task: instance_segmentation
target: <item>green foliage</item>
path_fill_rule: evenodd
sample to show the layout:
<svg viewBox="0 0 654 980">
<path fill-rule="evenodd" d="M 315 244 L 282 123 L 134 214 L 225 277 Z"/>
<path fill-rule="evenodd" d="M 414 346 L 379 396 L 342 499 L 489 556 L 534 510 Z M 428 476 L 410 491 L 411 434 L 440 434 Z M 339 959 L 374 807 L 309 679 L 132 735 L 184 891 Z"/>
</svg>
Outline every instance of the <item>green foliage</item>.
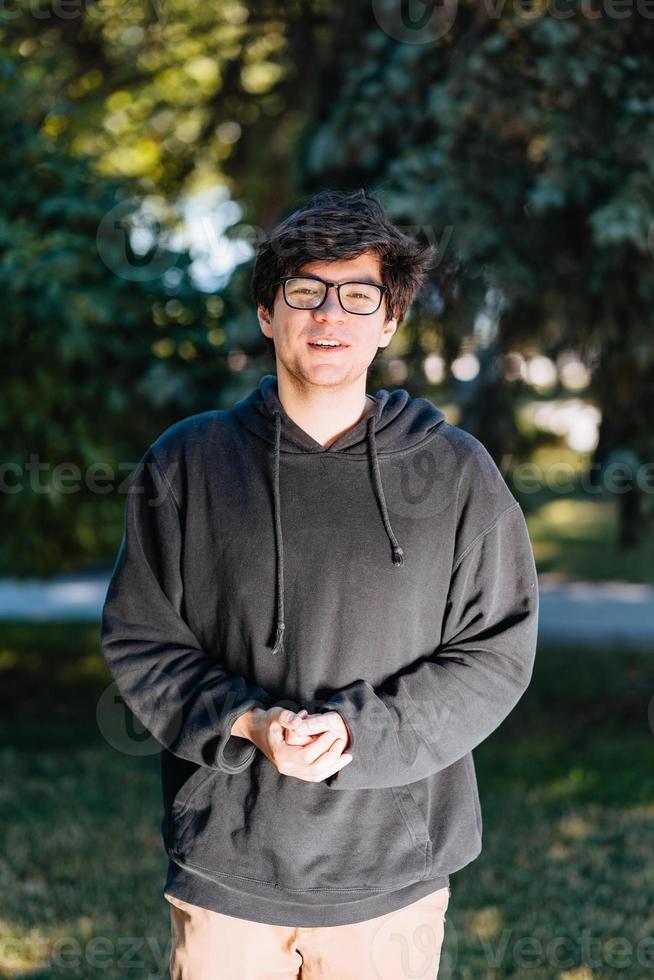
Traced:
<svg viewBox="0 0 654 980">
<path fill-rule="evenodd" d="M 488 376 L 480 378 L 460 420 L 497 453 L 513 420 L 512 402 L 524 392 L 505 383 L 491 355 L 533 347 L 554 358 L 566 350 L 576 350 L 593 371 L 589 394 L 603 413 L 596 461 L 606 463 L 618 452 L 630 451 L 639 466 L 654 459 L 650 401 L 654 383 L 654 187 L 651 164 L 654 141 L 654 65 L 650 56 L 654 24 L 634 8 L 616 20 L 605 11 L 595 19 L 582 4 L 571 3 L 565 18 L 545 4 L 524 14 L 522 5 L 508 5 L 491 18 L 488 4 L 459 5 L 453 26 L 435 41 L 399 43 L 361 12 L 359 53 L 342 67 L 342 80 L 315 109 L 313 126 L 303 145 L 302 191 L 308 193 L 328 183 L 349 186 L 364 183 L 380 192 L 396 221 L 424 227 L 441 247 L 441 264 L 434 277 L 445 306 L 438 320 L 448 361 L 472 333 L 473 316 L 489 286 L 499 289 L 505 305 L 484 363 Z M 653 495 L 636 486 L 620 499 L 623 546 L 635 544 L 644 523 L 654 523 Z M 459 400 L 456 384 L 447 395 Z"/>
<path fill-rule="evenodd" d="M 7 486 L 22 486 L 0 496 L 4 533 L 0 548 L 0 571 L 9 574 L 45 574 L 113 560 L 122 528 L 125 480 L 149 443 L 165 426 L 190 413 L 234 403 L 272 366 L 248 297 L 248 268 L 243 267 L 211 297 L 201 294 L 190 279 L 188 254 L 165 244 L 186 196 L 204 187 L 234 186 L 256 231 L 267 225 L 288 193 L 291 149 L 302 122 L 301 103 L 310 97 L 310 88 L 297 83 L 315 59 L 316 46 L 308 41 L 330 11 L 325 1 L 246 6 L 235 1 L 207 8 L 188 2 L 169 4 L 108 0 L 66 8 L 18 1 L 0 22 L 0 37 L 5 55 L 0 64 L 0 143 L 4 181 L 0 190 L 0 276 L 8 314 L 2 338 L 4 359 L 13 374 L 0 406 L 0 422 Z M 129 242 L 101 229 L 119 206 L 121 223 L 136 227 L 138 201 L 151 197 L 165 203 L 161 275 L 133 277 L 143 256 L 126 254 Z M 65 492 L 52 469 L 62 462 L 77 465 L 83 477 Z M 84 485 L 92 465 L 101 463 L 111 474 L 101 492 Z M 25 467 L 31 455 L 46 464 L 42 492 Z"/>
<path fill-rule="evenodd" d="M 316 57 L 316 31 L 330 9 L 325 0 L 294 0 L 290 3 L 244 3 L 234 0 L 207 6 L 190 1 L 111 0 L 75 5 L 68 16 L 58 15 L 58 4 L 33 17 L 31 0 L 15 0 L 16 15 L 0 24 L 3 47 L 23 63 L 22 73 L 38 86 L 39 126 L 72 155 L 92 157 L 95 174 L 136 180 L 144 193 L 155 191 L 170 198 L 224 182 L 240 199 L 253 205 L 253 220 L 262 224 L 272 205 L 289 194 L 289 156 L 302 118 L 296 111 L 310 96 L 311 87 L 304 84 Z M 270 174 L 275 173 L 275 188 L 271 187 Z"/>
<path fill-rule="evenodd" d="M 208 297 L 198 292 L 189 276 L 189 255 L 156 243 L 157 275 L 153 276 L 126 247 L 127 236 L 103 231 L 118 206 L 121 223 L 134 217 L 129 183 L 97 178 L 85 159 L 72 159 L 33 126 L 32 87 L 21 79 L 7 58 L 0 73 L 0 288 L 3 298 L 2 356 L 12 373 L 5 379 L 0 407 L 0 438 L 3 446 L 2 469 L 0 567 L 8 574 L 46 573 L 71 569 L 86 561 L 111 561 L 122 529 L 127 478 L 150 442 L 169 424 L 192 412 L 220 406 L 222 397 L 249 383 L 229 368 L 229 355 L 248 346 L 247 331 L 220 330 L 223 313 L 234 322 L 243 305 L 231 292 Z"/>
<path fill-rule="evenodd" d="M 326 186 L 367 186 L 379 191 L 393 218 L 440 244 L 439 268 L 388 352 L 391 360 L 399 346 L 408 373 L 399 382 L 419 393 L 461 407 L 459 423 L 480 437 L 498 460 L 502 452 L 525 456 L 532 446 L 515 425 L 517 406 L 535 393 L 520 380 L 506 382 L 501 369 L 507 351 L 539 349 L 550 356 L 576 349 L 592 371 L 588 395 L 603 413 L 595 460 L 603 464 L 628 456 L 638 467 L 654 458 L 648 398 L 654 382 L 654 236 L 651 170 L 654 116 L 651 20 L 632 8 L 628 16 L 592 18 L 586 6 L 572 2 L 568 17 L 542 4 L 531 7 L 461 0 L 452 27 L 424 44 L 411 34 L 398 42 L 383 22 L 398 4 L 330 5 L 324 0 L 233 2 L 206 8 L 188 1 L 171 4 L 101 0 L 66 17 L 49 8 L 37 18 L 27 0 L 0 24 L 5 59 L 0 128 L 6 178 L 0 191 L 1 276 L 13 325 L 6 353 L 17 367 L 0 409 L 2 434 L 26 423 L 29 439 L 6 438 L 5 460 L 19 462 L 31 445 L 51 459 L 135 461 L 153 434 L 180 415 L 233 401 L 270 367 L 249 301 L 247 266 L 239 268 L 212 308 L 190 281 L 187 255 L 169 254 L 179 278 L 123 279 L 98 261 L 97 228 L 119 202 L 153 195 L 167 201 L 171 224 L 177 200 L 199 188 L 222 184 L 243 207 L 243 221 L 267 230 L 292 201 Z M 120 528 L 123 499 L 83 493 L 2 495 L 12 531 L 0 547 L 0 568 L 45 571 L 112 554 Z M 503 296 L 498 325 L 477 352 L 482 370 L 473 382 L 427 383 L 423 369 L 424 355 L 438 351 L 448 364 L 470 345 L 476 317 L 491 292 Z M 636 486 L 620 497 L 621 547 L 631 546 L 653 514 L 652 496 Z M 371 388 L 397 384 L 384 358 L 371 370 Z"/>
</svg>

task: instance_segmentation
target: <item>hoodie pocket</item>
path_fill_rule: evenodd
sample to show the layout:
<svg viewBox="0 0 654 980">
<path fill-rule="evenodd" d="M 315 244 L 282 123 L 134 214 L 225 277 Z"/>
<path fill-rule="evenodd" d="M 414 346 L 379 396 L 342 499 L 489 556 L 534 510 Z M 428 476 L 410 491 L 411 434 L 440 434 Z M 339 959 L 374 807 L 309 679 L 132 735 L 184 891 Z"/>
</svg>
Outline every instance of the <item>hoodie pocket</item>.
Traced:
<svg viewBox="0 0 654 980">
<path fill-rule="evenodd" d="M 322 783 L 310 783 L 280 774 L 268 760 L 258 756 L 247 770 L 236 775 L 211 770 L 201 776 L 194 772 L 176 798 L 172 810 L 172 852 L 181 862 L 209 876 L 237 878 L 246 890 L 248 881 L 297 893 L 341 891 L 366 893 L 393 890 L 426 878 L 430 872 L 431 844 L 425 818 L 414 796 L 406 786 L 369 790 L 336 791 Z"/>
<path fill-rule="evenodd" d="M 199 765 L 197 768 L 182 785 L 175 796 L 172 808 L 172 814 L 174 819 L 178 818 L 186 809 L 190 804 L 196 791 L 207 781 L 217 774 L 217 770 L 204 766 Z"/>
<path fill-rule="evenodd" d="M 427 823 L 421 806 L 409 785 L 404 785 L 391 788 L 400 809 L 403 813 L 408 827 L 415 841 L 417 847 L 425 853 L 426 870 L 422 877 L 427 877 L 431 861 L 431 854 L 432 844 Z M 412 784 L 417 786 L 420 784 Z"/>
</svg>

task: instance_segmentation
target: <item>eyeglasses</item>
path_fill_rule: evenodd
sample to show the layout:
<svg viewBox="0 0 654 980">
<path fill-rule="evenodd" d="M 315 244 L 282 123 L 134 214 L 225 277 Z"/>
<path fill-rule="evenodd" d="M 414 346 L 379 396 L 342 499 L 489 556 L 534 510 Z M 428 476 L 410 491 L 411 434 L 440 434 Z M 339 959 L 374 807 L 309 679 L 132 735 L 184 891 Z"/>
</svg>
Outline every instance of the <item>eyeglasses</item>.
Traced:
<svg viewBox="0 0 654 980">
<path fill-rule="evenodd" d="M 320 279 L 314 276 L 284 276 L 271 285 L 282 284 L 285 303 L 295 309 L 317 309 L 325 302 L 329 287 L 335 287 L 340 304 L 345 312 L 362 315 L 368 315 L 377 311 L 381 303 L 384 292 L 389 292 L 387 285 L 356 281 L 338 284 Z"/>
</svg>

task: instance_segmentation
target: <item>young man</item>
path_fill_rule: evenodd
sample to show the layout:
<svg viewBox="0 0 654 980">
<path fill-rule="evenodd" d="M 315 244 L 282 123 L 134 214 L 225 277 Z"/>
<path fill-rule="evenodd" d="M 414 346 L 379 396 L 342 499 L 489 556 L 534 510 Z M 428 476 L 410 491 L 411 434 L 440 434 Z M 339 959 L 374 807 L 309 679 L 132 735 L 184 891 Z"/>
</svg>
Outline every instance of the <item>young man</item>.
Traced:
<svg viewBox="0 0 654 980">
<path fill-rule="evenodd" d="M 362 191 L 321 193 L 281 223 L 258 251 L 251 285 L 261 328 L 275 352 L 276 370 L 231 409 L 203 412 L 172 425 L 149 446 L 135 474 L 127 502 L 125 532 L 105 603 L 101 636 L 103 653 L 126 703 L 162 744 L 163 840 L 170 861 L 164 891 L 172 916 L 171 974 L 175 980 L 306 978 L 436 977 L 452 874 L 480 855 L 482 824 L 472 753 L 518 702 L 530 680 L 536 648 L 538 593 L 534 559 L 522 511 L 482 443 L 454 425 L 428 400 L 401 390 L 365 393 L 367 371 L 378 352 L 389 344 L 424 277 L 431 254 L 392 226 L 377 199 Z"/>
</svg>

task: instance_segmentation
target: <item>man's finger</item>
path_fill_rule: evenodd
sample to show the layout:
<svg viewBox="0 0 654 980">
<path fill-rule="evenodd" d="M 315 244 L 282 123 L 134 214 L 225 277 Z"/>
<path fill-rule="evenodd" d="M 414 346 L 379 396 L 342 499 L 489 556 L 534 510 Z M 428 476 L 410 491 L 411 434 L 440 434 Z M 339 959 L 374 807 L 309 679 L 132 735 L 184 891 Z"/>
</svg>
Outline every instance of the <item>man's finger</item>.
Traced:
<svg viewBox="0 0 654 980">
<path fill-rule="evenodd" d="M 268 731 L 268 741 L 273 749 L 277 749 L 280 745 L 285 744 L 284 729 L 278 725 L 270 724 Z"/>
<path fill-rule="evenodd" d="M 332 731 L 327 731 L 315 738 L 305 749 L 305 759 L 308 765 L 314 764 L 333 746 L 334 742 L 338 740 L 337 736 Z"/>
<path fill-rule="evenodd" d="M 316 736 L 306 735 L 302 735 L 298 733 L 291 728 L 283 728 L 285 739 L 287 744 L 296 745 L 305 745 L 311 743 Z"/>
<path fill-rule="evenodd" d="M 297 715 L 291 727 L 299 734 L 315 734 L 328 731 L 338 732 L 337 721 L 341 717 L 335 712 L 326 712 L 307 716 L 299 719 Z"/>
<path fill-rule="evenodd" d="M 345 744 L 345 740 L 339 736 L 328 750 L 321 755 L 314 765 L 319 765 L 326 770 L 325 778 L 345 765 L 352 761 L 352 756 L 347 753 L 343 753 L 343 749 Z"/>
<path fill-rule="evenodd" d="M 285 709 L 280 712 L 277 719 L 280 724 L 287 728 L 294 727 L 296 720 L 298 716 L 293 712 L 289 709 Z"/>
</svg>

